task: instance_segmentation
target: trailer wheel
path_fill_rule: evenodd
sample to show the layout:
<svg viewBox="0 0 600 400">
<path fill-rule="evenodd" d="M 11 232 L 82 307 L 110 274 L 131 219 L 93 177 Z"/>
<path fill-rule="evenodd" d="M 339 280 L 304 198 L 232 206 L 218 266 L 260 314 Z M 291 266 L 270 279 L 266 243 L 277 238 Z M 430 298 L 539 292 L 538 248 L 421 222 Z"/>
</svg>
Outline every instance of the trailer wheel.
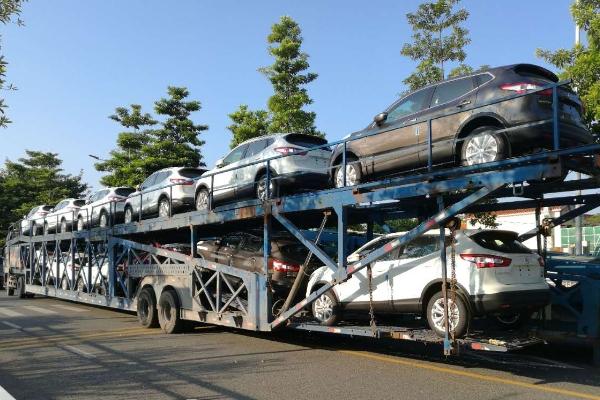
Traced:
<svg viewBox="0 0 600 400">
<path fill-rule="evenodd" d="M 25 288 L 24 276 L 20 276 L 17 278 L 16 289 L 16 293 L 19 298 L 22 299 L 26 297 Z"/>
<path fill-rule="evenodd" d="M 318 320 L 321 325 L 332 326 L 336 324 L 339 317 L 340 311 L 339 303 L 334 295 L 331 290 L 324 293 L 319 297 L 312 303 L 312 313 L 314 317 Z"/>
<path fill-rule="evenodd" d="M 456 337 L 460 337 L 464 335 L 467 329 L 470 317 L 468 310 L 461 296 L 457 295 L 453 301 L 449 298 L 449 321 L 450 329 L 454 331 Z M 427 307 L 427 320 L 430 327 L 438 336 L 443 337 L 445 336 L 444 316 L 444 299 L 441 291 L 434 294 L 429 301 Z"/>
<path fill-rule="evenodd" d="M 148 328 L 155 328 L 159 326 L 158 315 L 155 297 L 153 292 L 151 288 L 144 288 L 140 293 L 137 300 L 137 314 L 138 320 L 143 327 Z"/>
<path fill-rule="evenodd" d="M 15 292 L 15 289 L 13 288 L 7 288 L 7 295 L 10 296 L 14 296 Z"/>
<path fill-rule="evenodd" d="M 165 290 L 161 295 L 158 304 L 158 318 L 161 329 L 168 334 L 178 333 L 183 329 L 184 321 L 181 320 L 179 314 L 179 303 L 175 291 L 171 290 Z"/>
</svg>

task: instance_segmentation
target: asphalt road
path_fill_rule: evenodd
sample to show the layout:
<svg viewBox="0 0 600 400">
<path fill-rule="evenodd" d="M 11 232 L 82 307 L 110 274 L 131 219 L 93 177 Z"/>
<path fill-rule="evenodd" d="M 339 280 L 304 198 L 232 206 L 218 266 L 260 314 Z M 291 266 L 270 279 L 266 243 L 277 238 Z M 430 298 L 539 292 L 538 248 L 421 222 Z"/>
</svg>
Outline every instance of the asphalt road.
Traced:
<svg viewBox="0 0 600 400">
<path fill-rule="evenodd" d="M 439 347 L 400 342 L 389 342 L 293 332 L 274 334 L 251 334 L 207 326 L 198 326 L 190 333 L 164 336 L 158 329 L 143 329 L 137 323 L 135 315 L 46 298 L 22 299 L 7 297 L 3 291 L 0 295 L 0 387 L 0 398 L 35 399 L 309 399 L 567 399 L 575 398 L 600 399 L 600 369 L 590 366 L 590 351 L 542 347 L 517 354 L 472 353 L 457 359 L 445 360 Z"/>
</svg>

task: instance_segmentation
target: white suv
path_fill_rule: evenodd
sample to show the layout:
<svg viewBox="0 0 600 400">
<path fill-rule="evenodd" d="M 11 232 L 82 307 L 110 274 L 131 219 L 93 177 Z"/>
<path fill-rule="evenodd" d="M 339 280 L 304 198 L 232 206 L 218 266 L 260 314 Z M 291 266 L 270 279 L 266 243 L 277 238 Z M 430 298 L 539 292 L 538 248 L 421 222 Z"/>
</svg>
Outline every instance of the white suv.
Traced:
<svg viewBox="0 0 600 400">
<path fill-rule="evenodd" d="M 515 232 L 495 230 L 462 230 L 456 232 L 456 266 L 457 294 L 454 302 L 449 301 L 450 326 L 458 337 L 467 331 L 471 318 L 475 316 L 496 315 L 499 321 L 507 326 L 515 325 L 532 311 L 546 305 L 549 299 L 549 288 L 545 281 L 543 259 L 520 243 Z M 438 232 L 430 232 L 393 251 L 372 264 L 372 304 L 377 314 L 398 313 L 418 314 L 426 317 L 430 327 L 440 336 L 444 335 L 444 303 L 440 285 L 442 277 L 439 236 Z M 332 325 L 336 323 L 343 311 L 367 311 L 370 306 L 367 272 L 365 267 L 350 278 L 319 297 L 312 305 L 313 316 L 323 325 Z M 374 250 L 405 233 L 395 233 L 379 237 L 364 245 L 348 257 L 348 263 L 356 262 Z M 334 271 L 324 266 L 312 273 L 308 282 L 307 295 L 333 280 Z M 449 240 L 447 236 L 446 247 L 448 274 L 450 279 L 451 263 Z"/>
</svg>

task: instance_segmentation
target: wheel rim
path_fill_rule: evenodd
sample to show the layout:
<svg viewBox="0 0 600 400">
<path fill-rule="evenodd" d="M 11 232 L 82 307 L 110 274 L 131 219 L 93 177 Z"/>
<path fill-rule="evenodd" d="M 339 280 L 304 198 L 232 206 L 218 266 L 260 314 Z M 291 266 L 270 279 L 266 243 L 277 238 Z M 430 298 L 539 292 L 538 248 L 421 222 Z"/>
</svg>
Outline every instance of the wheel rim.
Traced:
<svg viewBox="0 0 600 400">
<path fill-rule="evenodd" d="M 127 208 L 125 212 L 125 218 L 124 216 L 125 223 L 131 223 L 132 221 L 132 213 L 131 209 Z"/>
<path fill-rule="evenodd" d="M 431 318 L 436 329 L 440 331 L 445 331 L 444 316 L 444 298 L 440 298 L 435 301 L 431 310 Z M 460 318 L 460 312 L 458 307 L 456 303 L 449 299 L 448 304 L 449 314 L 450 314 L 448 319 L 450 327 L 450 331 L 456 329 L 458 322 Z"/>
<path fill-rule="evenodd" d="M 159 216 L 161 217 L 165 217 L 169 216 L 169 203 L 166 201 L 164 200 L 160 202 L 159 207 Z"/>
<path fill-rule="evenodd" d="M 100 227 L 104 227 L 103 228 L 107 226 L 107 219 L 105 214 L 103 214 L 100 216 L 100 220 L 99 223 Z"/>
<path fill-rule="evenodd" d="M 257 197 L 260 201 L 264 201 L 267 200 L 267 193 L 266 189 L 267 185 L 266 181 L 266 177 L 262 177 L 257 187 Z M 274 188 L 273 182 L 272 179 L 269 183 L 269 190 L 271 195 L 273 194 Z"/>
<path fill-rule="evenodd" d="M 62 221 L 61 222 L 61 233 L 65 233 L 67 230 L 67 224 L 65 220 L 64 220 Z"/>
<path fill-rule="evenodd" d="M 358 176 L 357 171 L 355 165 L 347 164 L 346 167 L 346 186 L 355 186 L 358 182 Z M 341 165 L 336 172 L 336 187 L 340 188 L 344 186 L 344 181 L 343 168 Z"/>
<path fill-rule="evenodd" d="M 468 140 L 465 151 L 465 158 L 467 165 L 473 165 L 495 161 L 497 159 L 499 152 L 499 146 L 498 139 L 493 135 L 489 133 L 485 133 L 473 137 Z"/>
<path fill-rule="evenodd" d="M 315 300 L 314 307 L 314 314 L 317 319 L 321 321 L 326 321 L 330 319 L 333 315 L 334 311 L 333 310 L 334 304 L 330 297 L 324 294 Z"/>
<path fill-rule="evenodd" d="M 79 218 L 77 223 L 77 227 L 78 231 L 82 231 L 84 228 L 83 223 L 83 219 L 81 218 Z"/>
<path fill-rule="evenodd" d="M 208 208 L 209 198 L 208 194 L 205 190 L 201 190 L 198 194 L 196 201 L 196 208 L 201 211 L 203 210 L 207 210 Z"/>
</svg>

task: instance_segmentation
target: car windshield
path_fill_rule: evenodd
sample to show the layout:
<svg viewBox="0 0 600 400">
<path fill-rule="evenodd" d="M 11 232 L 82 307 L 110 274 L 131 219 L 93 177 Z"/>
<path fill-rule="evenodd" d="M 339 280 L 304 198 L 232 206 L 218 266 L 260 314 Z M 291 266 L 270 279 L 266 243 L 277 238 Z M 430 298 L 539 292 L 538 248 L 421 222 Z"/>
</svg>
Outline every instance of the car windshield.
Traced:
<svg viewBox="0 0 600 400">
<path fill-rule="evenodd" d="M 115 194 L 119 196 L 127 197 L 128 196 L 136 190 L 132 188 L 118 188 L 116 189 L 115 190 Z"/>
<path fill-rule="evenodd" d="M 206 171 L 205 169 L 187 168 L 183 168 L 178 171 L 178 173 L 182 176 L 186 178 L 196 178 L 201 176 Z"/>
<path fill-rule="evenodd" d="M 517 240 L 517 234 L 513 232 L 501 231 L 484 231 L 473 234 L 470 238 L 482 247 L 491 250 L 506 253 L 516 253 L 529 254 L 533 252 L 530 249 Z"/>
<path fill-rule="evenodd" d="M 85 205 L 85 200 L 83 199 L 79 199 L 81 200 L 77 200 L 73 201 L 73 205 L 77 207 L 83 207 L 81 206 Z"/>
<path fill-rule="evenodd" d="M 302 147 L 307 148 L 315 147 L 320 146 L 327 144 L 327 140 L 318 137 L 299 134 L 290 134 L 285 137 L 285 140 L 291 144 Z"/>
<path fill-rule="evenodd" d="M 42 207 L 42 210 L 45 211 L 52 211 L 53 207 L 48 205 L 46 205 Z"/>
</svg>

